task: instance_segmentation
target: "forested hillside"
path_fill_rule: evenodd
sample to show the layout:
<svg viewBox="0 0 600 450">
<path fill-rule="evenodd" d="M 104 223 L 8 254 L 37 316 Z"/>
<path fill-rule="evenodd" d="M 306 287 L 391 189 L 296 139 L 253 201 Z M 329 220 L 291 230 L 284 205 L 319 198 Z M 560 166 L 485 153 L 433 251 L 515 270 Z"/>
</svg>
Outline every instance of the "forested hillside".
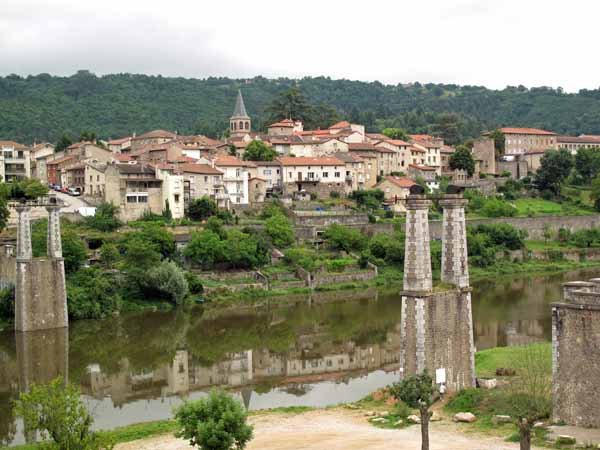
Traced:
<svg viewBox="0 0 600 450">
<path fill-rule="evenodd" d="M 57 77 L 44 74 L 24 78 L 14 75 L 0 78 L 0 139 L 10 139 L 30 143 L 34 140 L 56 141 L 65 131 L 77 137 L 81 131 L 88 130 L 103 138 L 115 138 L 135 132 L 139 133 L 158 128 L 176 130 L 180 133 L 197 132 L 219 137 L 226 128 L 235 100 L 237 89 L 241 87 L 255 130 L 265 126 L 267 107 L 279 93 L 296 84 L 312 105 L 326 104 L 335 107 L 340 117 L 365 124 L 370 132 L 386 127 L 400 127 L 412 132 L 428 132 L 440 134 L 453 143 L 478 135 L 481 131 L 503 125 L 540 127 L 567 134 L 591 133 L 600 134 L 600 90 L 582 91 L 576 94 L 565 94 L 560 89 L 512 87 L 499 91 L 482 87 L 433 84 L 385 85 L 379 83 L 329 79 L 324 77 L 297 80 L 256 78 L 249 80 L 236 80 L 225 78 L 191 79 L 141 75 L 119 74 L 98 77 L 86 71 L 81 71 L 70 77 Z"/>
</svg>

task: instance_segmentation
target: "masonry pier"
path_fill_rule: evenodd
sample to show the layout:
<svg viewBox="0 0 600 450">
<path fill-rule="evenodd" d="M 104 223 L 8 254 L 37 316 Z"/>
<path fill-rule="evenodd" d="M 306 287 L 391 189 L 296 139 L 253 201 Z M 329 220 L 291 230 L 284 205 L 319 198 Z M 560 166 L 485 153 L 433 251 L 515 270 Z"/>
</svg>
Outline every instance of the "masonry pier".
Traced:
<svg viewBox="0 0 600 450">
<path fill-rule="evenodd" d="M 404 288 L 402 292 L 402 307 L 400 357 L 401 378 L 420 373 L 427 369 L 438 385 L 444 384 L 449 393 L 475 386 L 474 355 L 474 345 L 472 323 L 471 296 L 467 266 L 466 237 L 464 218 L 465 201 L 460 193 L 454 189 L 440 203 L 444 208 L 444 223 L 449 225 L 444 228 L 443 241 L 442 280 L 454 286 L 444 291 L 434 291 L 432 284 L 428 213 L 430 202 L 417 186 L 407 200 Z"/>
</svg>

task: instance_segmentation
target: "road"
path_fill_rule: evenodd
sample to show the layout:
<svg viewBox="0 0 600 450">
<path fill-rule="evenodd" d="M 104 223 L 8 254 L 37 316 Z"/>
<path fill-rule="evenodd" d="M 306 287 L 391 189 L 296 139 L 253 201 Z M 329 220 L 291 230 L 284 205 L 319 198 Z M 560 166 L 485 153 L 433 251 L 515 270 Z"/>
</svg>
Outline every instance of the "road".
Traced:
<svg viewBox="0 0 600 450">
<path fill-rule="evenodd" d="M 65 212 L 70 213 L 75 212 L 78 208 L 90 206 L 80 197 L 74 197 L 64 193 L 60 192 L 52 191 L 51 193 L 55 194 L 57 198 L 61 200 L 65 205 L 61 211 L 61 212 Z"/>
</svg>

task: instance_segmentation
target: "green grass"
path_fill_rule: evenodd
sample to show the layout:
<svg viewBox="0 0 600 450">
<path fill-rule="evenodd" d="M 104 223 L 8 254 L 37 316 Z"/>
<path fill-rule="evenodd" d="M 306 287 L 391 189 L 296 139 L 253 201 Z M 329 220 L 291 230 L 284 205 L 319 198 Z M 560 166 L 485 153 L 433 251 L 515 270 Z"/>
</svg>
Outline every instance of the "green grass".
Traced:
<svg viewBox="0 0 600 450">
<path fill-rule="evenodd" d="M 544 357 L 547 357 L 550 361 L 552 356 L 550 343 L 542 343 L 525 346 L 497 347 L 492 349 L 484 350 L 477 352 L 475 356 L 475 361 L 476 375 L 479 377 L 494 377 L 497 368 L 514 368 L 515 362 L 520 360 L 526 352 L 533 350 L 543 352 Z"/>
<path fill-rule="evenodd" d="M 517 207 L 517 216 L 522 217 L 526 217 L 550 215 L 587 215 L 596 213 L 593 208 L 583 205 L 579 205 L 572 202 L 565 202 L 559 203 L 554 201 L 537 198 L 521 198 L 511 202 Z"/>
</svg>

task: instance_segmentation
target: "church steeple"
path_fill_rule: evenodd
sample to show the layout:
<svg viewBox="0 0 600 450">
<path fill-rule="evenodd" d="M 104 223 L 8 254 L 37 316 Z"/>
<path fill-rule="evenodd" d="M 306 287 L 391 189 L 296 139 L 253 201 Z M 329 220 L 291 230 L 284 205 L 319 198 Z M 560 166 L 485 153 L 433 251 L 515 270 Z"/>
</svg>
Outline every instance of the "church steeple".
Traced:
<svg viewBox="0 0 600 450">
<path fill-rule="evenodd" d="M 230 134 L 233 136 L 241 136 L 250 132 L 251 128 L 251 120 L 247 113 L 242 94 L 240 89 L 238 93 L 234 110 L 233 114 L 230 119 Z"/>
</svg>

